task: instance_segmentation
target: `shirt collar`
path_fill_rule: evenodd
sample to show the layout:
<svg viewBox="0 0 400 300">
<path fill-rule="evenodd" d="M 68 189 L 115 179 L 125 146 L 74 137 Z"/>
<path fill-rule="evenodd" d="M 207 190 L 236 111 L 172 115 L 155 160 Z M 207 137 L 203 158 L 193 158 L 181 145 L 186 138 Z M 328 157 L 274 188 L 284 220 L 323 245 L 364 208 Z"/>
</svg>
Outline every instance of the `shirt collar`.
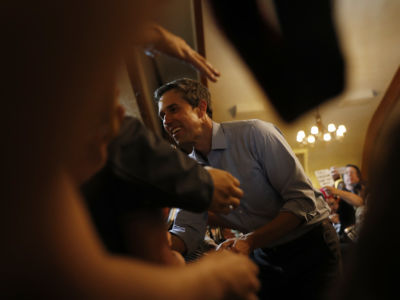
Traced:
<svg viewBox="0 0 400 300">
<path fill-rule="evenodd" d="M 221 149 L 225 149 L 227 148 L 227 144 L 225 134 L 220 124 L 213 121 L 212 134 L 212 143 L 211 150 Z"/>
<path fill-rule="evenodd" d="M 213 121 L 212 122 L 212 140 L 211 151 L 219 149 L 226 149 L 227 147 L 227 143 L 225 134 L 220 124 Z M 208 164 L 202 156 L 195 150 L 194 148 L 192 152 L 189 156 L 193 158 L 199 162 L 199 163 L 207 165 Z"/>
</svg>

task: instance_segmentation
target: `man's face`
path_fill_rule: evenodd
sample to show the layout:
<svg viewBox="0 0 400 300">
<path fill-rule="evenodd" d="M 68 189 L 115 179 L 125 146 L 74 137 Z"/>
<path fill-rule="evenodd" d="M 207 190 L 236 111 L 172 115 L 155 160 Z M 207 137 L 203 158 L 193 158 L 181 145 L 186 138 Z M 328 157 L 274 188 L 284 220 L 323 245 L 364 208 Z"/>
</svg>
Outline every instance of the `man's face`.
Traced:
<svg viewBox="0 0 400 300">
<path fill-rule="evenodd" d="M 198 106 L 194 108 L 187 102 L 183 99 L 180 93 L 174 90 L 171 90 L 163 94 L 158 104 L 159 115 L 163 123 L 164 128 L 169 135 L 174 139 L 176 143 L 180 145 L 193 144 L 201 137 L 202 127 L 201 128 L 202 120 L 202 114 Z"/>
<path fill-rule="evenodd" d="M 352 167 L 346 167 L 344 175 L 344 181 L 346 185 L 355 184 L 357 184 L 360 180 L 360 178 L 358 176 L 356 169 Z"/>
</svg>

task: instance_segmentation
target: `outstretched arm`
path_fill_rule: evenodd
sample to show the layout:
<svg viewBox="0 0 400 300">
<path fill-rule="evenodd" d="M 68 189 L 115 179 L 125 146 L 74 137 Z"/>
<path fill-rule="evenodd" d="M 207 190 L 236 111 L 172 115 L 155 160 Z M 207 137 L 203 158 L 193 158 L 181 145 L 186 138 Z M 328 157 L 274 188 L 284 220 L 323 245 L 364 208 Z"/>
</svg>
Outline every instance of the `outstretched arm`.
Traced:
<svg viewBox="0 0 400 300">
<path fill-rule="evenodd" d="M 178 59 L 191 65 L 205 75 L 210 81 L 216 82 L 221 73 L 215 68 L 201 55 L 189 46 L 186 41 L 170 32 L 163 27 L 152 22 L 148 27 L 139 43 L 146 46 L 148 53 L 155 55 L 162 53 Z"/>
<path fill-rule="evenodd" d="M 339 196 L 342 199 L 348 203 L 354 206 L 358 207 L 364 205 L 364 201 L 363 198 L 356 194 L 346 191 L 340 190 L 336 188 L 329 186 L 325 186 L 324 189 L 328 190 L 331 194 Z"/>
</svg>

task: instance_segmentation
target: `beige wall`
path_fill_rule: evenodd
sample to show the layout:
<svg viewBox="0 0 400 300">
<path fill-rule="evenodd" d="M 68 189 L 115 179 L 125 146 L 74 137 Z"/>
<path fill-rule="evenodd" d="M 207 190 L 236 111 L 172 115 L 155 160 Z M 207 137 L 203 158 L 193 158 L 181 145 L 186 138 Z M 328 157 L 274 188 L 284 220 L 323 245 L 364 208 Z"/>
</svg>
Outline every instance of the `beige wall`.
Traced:
<svg viewBox="0 0 400 300">
<path fill-rule="evenodd" d="M 343 52 L 348 62 L 346 90 L 343 94 L 323 104 L 319 108 L 322 119 L 325 125 L 331 122 L 347 126 L 348 132 L 342 141 L 308 147 L 301 147 L 297 145 L 296 138 L 297 131 L 303 129 L 307 131 L 315 120 L 315 111 L 311 111 L 292 123 L 288 124 L 282 121 L 255 80 L 250 71 L 218 29 L 206 5 L 203 10 L 204 18 L 206 54 L 209 61 L 222 72 L 222 76 L 218 83 L 210 83 L 209 88 L 213 99 L 214 111 L 214 119 L 219 122 L 252 118 L 257 118 L 274 123 L 280 127 L 289 143 L 295 149 L 304 149 L 308 154 L 308 174 L 315 186 L 320 187 L 313 171 L 334 166 L 342 166 L 348 163 L 361 164 L 362 152 L 367 128 L 371 118 L 390 82 L 400 62 L 400 35 L 397 31 L 400 27 L 400 18 L 396 17 L 396 12 L 400 14 L 400 1 L 394 0 L 356 0 L 352 1 L 338 0 L 336 8 L 336 22 Z M 369 98 L 363 97 L 351 97 L 355 93 L 367 91 L 372 89 L 376 90 L 378 94 Z M 234 118 L 229 111 L 235 105 L 241 105 L 238 113 Z"/>
</svg>

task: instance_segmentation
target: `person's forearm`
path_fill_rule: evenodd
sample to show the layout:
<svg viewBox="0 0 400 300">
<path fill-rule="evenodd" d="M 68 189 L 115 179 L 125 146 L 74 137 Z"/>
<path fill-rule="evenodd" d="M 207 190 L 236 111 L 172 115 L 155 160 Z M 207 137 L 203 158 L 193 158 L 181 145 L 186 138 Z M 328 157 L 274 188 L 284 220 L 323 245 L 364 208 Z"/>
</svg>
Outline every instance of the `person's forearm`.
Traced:
<svg viewBox="0 0 400 300">
<path fill-rule="evenodd" d="M 162 36 L 162 30 L 164 30 L 161 26 L 156 23 L 152 22 L 149 22 L 146 26 L 146 28 L 139 34 L 135 36 L 135 39 L 132 39 L 132 44 L 135 45 L 141 45 L 145 46 L 151 44 L 157 43 L 161 38 Z"/>
<path fill-rule="evenodd" d="M 272 221 L 260 228 L 249 234 L 248 233 L 248 237 L 251 241 L 251 250 L 258 248 L 262 248 L 267 247 L 271 244 L 283 237 L 292 231 L 302 223 L 302 219 L 290 212 L 284 212 L 280 212 Z"/>
<path fill-rule="evenodd" d="M 354 206 L 358 207 L 364 205 L 364 201 L 363 198 L 356 194 L 349 192 L 337 189 L 336 190 L 334 193 L 339 196 L 340 196 L 341 199 Z"/>
</svg>

